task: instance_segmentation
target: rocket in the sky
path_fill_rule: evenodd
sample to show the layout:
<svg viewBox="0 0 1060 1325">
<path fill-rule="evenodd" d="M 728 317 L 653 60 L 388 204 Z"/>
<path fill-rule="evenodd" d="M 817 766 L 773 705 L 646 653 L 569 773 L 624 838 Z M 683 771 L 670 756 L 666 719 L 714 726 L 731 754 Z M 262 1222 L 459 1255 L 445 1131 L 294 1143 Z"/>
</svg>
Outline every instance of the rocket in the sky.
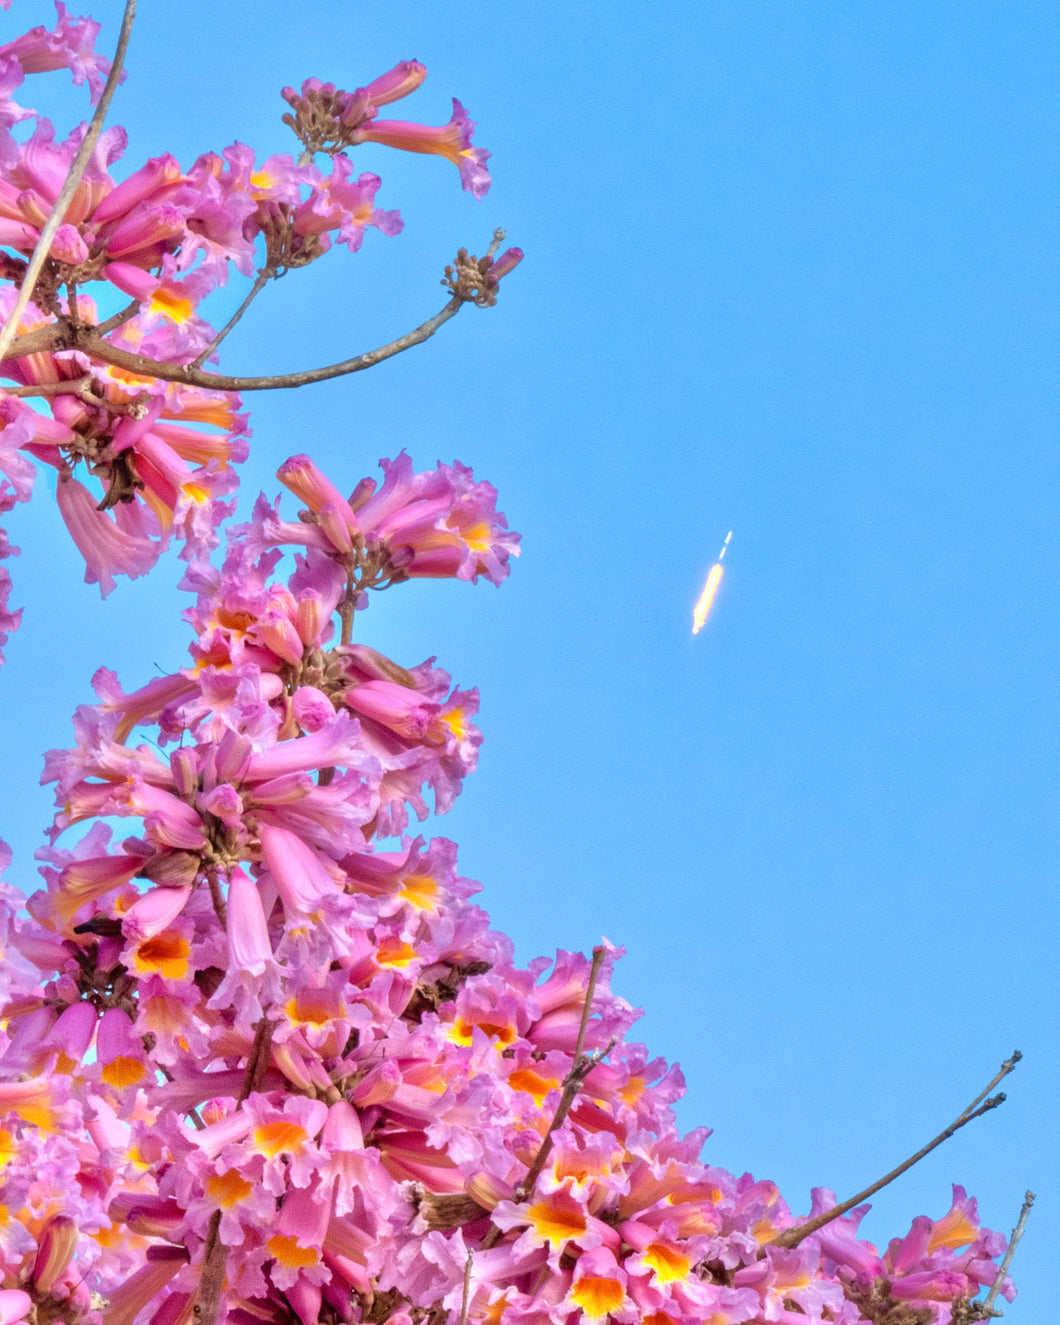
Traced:
<svg viewBox="0 0 1060 1325">
<path fill-rule="evenodd" d="M 698 634 L 705 622 L 723 575 L 723 560 L 732 535 L 731 529 L 725 539 L 716 562 L 710 569 L 702 592 L 694 608 L 693 619 L 693 634 Z"/>
</svg>

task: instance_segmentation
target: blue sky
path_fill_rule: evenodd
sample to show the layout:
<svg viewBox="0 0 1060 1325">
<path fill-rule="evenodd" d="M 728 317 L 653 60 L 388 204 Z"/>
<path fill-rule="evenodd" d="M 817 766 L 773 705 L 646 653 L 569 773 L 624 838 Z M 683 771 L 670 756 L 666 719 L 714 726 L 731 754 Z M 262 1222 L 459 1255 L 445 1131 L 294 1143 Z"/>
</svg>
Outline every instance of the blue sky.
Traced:
<svg viewBox="0 0 1060 1325">
<path fill-rule="evenodd" d="M 312 1 L 294 23 L 288 2 L 143 6 L 113 119 L 129 128 L 128 169 L 167 149 L 184 162 L 239 138 L 265 154 L 293 149 L 277 90 L 313 74 L 353 88 L 408 57 L 424 61 L 430 78 L 400 113 L 440 124 L 458 95 L 493 155 L 494 189 L 476 204 L 444 162 L 361 148 L 363 167 L 383 175 L 378 205 L 402 209 L 406 233 L 336 254 L 270 289 L 225 348 L 226 370 L 268 373 L 333 361 L 393 338 L 441 306 L 440 271 L 461 244 L 481 253 L 497 224 L 528 254 L 493 311 L 466 310 L 428 345 L 356 378 L 252 401 L 255 445 L 242 482 L 249 501 L 289 453 L 306 450 L 347 486 L 405 445 L 419 468 L 458 458 L 495 483 L 525 551 L 505 587 L 417 583 L 380 597 L 358 624 L 363 639 L 408 664 L 434 653 L 459 683 L 482 688 L 483 758 L 451 815 L 432 829 L 460 842 L 462 871 L 485 884 L 482 900 L 525 958 L 607 938 L 628 948 L 615 985 L 644 1010 L 643 1039 L 686 1070 L 682 1123 L 713 1125 L 707 1158 L 776 1181 L 798 1211 L 816 1184 L 849 1196 L 943 1129 L 1016 1046 L 1026 1054 L 1002 1109 L 968 1128 L 877 1199 L 863 1229 L 878 1242 L 948 1208 L 950 1180 L 979 1195 L 984 1221 L 1008 1231 L 1029 1186 L 1039 1199 L 1013 1270 L 1022 1292 L 1007 1320 L 1050 1319 L 1057 1216 L 1057 668 L 1058 184 L 1060 13 L 1051 4 L 718 2 L 596 5 Z M 50 796 L 35 786 L 41 749 L 70 743 L 69 715 L 104 662 L 131 687 L 180 664 L 186 644 L 173 560 L 99 604 L 51 505 L 40 499 L 14 517 L 16 602 L 29 604 L 0 681 L 12 720 L 1 772 L 15 883 L 29 890 Z M 691 637 L 691 605 L 728 529 L 727 572 L 706 630 Z M 50 75 L 26 97 L 65 127 L 84 114 L 84 99 Z M 0 22 L 13 33 L 50 17 L 43 2 L 18 0 Z M 111 45 L 122 5 L 106 0 L 94 7 Z"/>
</svg>

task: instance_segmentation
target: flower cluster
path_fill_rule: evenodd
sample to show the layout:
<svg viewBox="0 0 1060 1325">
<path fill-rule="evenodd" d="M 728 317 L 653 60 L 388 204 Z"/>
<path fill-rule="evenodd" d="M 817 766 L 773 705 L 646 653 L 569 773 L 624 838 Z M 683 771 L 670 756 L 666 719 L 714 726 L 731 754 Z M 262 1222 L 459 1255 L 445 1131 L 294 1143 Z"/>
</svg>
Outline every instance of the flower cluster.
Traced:
<svg viewBox="0 0 1060 1325">
<path fill-rule="evenodd" d="M 858 1211 L 787 1248 L 773 1241 L 798 1223 L 772 1183 L 736 1176 L 699 1160 L 706 1130 L 681 1137 L 671 1107 L 684 1089 L 680 1073 L 625 1038 L 637 1014 L 609 988 L 615 949 L 515 965 L 510 943 L 471 900 L 479 886 L 459 875 L 452 841 L 400 835 L 431 787 L 437 813 L 447 809 L 476 758 L 475 692 L 455 690 L 433 659 L 409 669 L 350 639 L 354 612 L 372 592 L 414 575 L 502 580 L 517 545 L 488 486 L 459 464 L 417 473 L 404 453 L 346 496 L 307 456 L 291 457 L 278 475 L 305 505 L 295 522 L 262 497 L 250 522 L 233 530 L 221 568 L 193 561 L 190 666 L 127 694 L 109 671 L 95 678 L 99 702 L 76 713 L 76 747 L 47 756 L 59 808 L 28 921 L 6 923 L 20 966 L 4 1007 L 10 1034 L 0 1059 L 0 1099 L 10 1154 L 0 1198 L 13 1215 L 0 1242 L 5 1288 L 41 1309 L 108 1325 L 181 1325 L 212 1300 L 232 1323 L 475 1321 L 502 1325 L 785 1321 L 883 1322 L 898 1305 L 940 1325 L 994 1278 L 1004 1239 L 981 1228 L 962 1190 L 942 1220 L 921 1219 L 883 1255 L 857 1237 Z M 138 820 L 137 833 L 113 845 L 108 821 Z M 75 847 L 61 845 L 68 828 L 91 824 Z M 130 744 L 136 728 L 154 729 L 157 744 Z M 815 1192 L 812 1216 L 835 1201 Z"/>
<path fill-rule="evenodd" d="M 443 129 L 376 120 L 379 107 L 414 92 L 427 74 L 422 64 L 407 60 L 352 95 L 310 78 L 299 95 L 284 89 L 295 114 L 284 116 L 306 148 L 299 159 L 280 153 L 261 161 L 243 143 L 202 155 L 186 170 L 169 153 L 149 160 L 119 182 L 111 172 L 126 147 L 126 132 L 117 126 L 102 132 L 54 239 L 0 376 L 15 384 L 0 396 L 0 514 L 33 493 L 33 456 L 57 467 L 59 511 L 86 563 L 86 579 L 109 593 L 116 575 L 143 575 L 174 535 L 189 561 L 210 550 L 237 483 L 233 464 L 245 458 L 247 430 L 236 396 L 183 382 L 163 382 L 150 373 L 150 364 L 202 366 L 223 338 L 204 315 L 202 304 L 235 271 L 262 282 L 313 262 L 337 242 L 356 252 L 369 226 L 392 236 L 403 228 L 399 213 L 375 207 L 379 176 L 356 172 L 347 152 L 363 141 L 388 143 L 405 151 L 438 153 L 457 164 L 465 187 L 481 198 L 489 187 L 485 150 L 471 147 L 472 125 L 458 102 L 452 123 Z M 70 17 L 61 2 L 56 29 L 38 28 L 0 47 L 0 283 L 0 324 L 11 316 L 19 287 L 86 132 L 84 123 L 60 142 L 50 121 L 13 99 L 26 75 L 65 67 L 97 97 L 110 65 L 93 51 L 99 24 Z M 19 620 L 7 609 L 10 577 L 0 570 L 0 645 Z M 491 290 L 522 254 L 512 250 L 489 264 Z M 82 290 L 91 284 L 110 314 L 105 318 Z M 12 133 L 24 120 L 33 124 L 29 133 Z M 209 433 L 186 426 L 205 422 Z"/>
<path fill-rule="evenodd" d="M 489 181 L 461 105 L 443 129 L 377 119 L 380 108 L 416 90 L 426 71 L 412 60 L 350 94 L 313 79 L 285 95 L 304 158 L 272 157 L 261 166 L 241 144 L 182 169 L 165 155 L 117 184 L 108 172 L 125 144 L 120 129 L 104 134 L 67 213 L 2 374 L 18 385 L 0 396 L 0 512 L 31 495 L 35 460 L 56 468 L 61 513 L 100 588 L 147 570 L 172 535 L 184 544 L 189 664 L 127 692 L 110 670 L 95 674 L 96 703 L 76 711 L 74 746 L 45 756 L 57 806 L 37 892 L 27 900 L 0 882 L 0 1325 L 766 1325 L 963 1325 L 989 1314 L 978 1293 L 996 1282 L 1005 1239 L 984 1227 L 962 1187 L 941 1219 L 920 1217 L 882 1252 L 857 1235 L 864 1208 L 840 1215 L 832 1192 L 815 1190 L 807 1217 L 794 1215 L 774 1184 L 702 1162 L 706 1128 L 681 1136 L 673 1112 L 682 1074 L 627 1037 L 638 1014 L 611 988 L 615 947 L 517 965 L 509 939 L 492 930 L 448 838 L 413 836 L 409 823 L 448 811 L 478 756 L 477 691 L 457 688 L 433 658 L 409 667 L 353 639 L 353 622 L 373 593 L 416 577 L 502 582 L 519 547 L 488 485 L 459 463 L 418 472 L 404 452 L 347 492 L 304 454 L 284 461 L 277 476 L 302 505 L 295 520 L 263 496 L 212 563 L 248 434 L 233 395 L 144 368 L 202 363 L 219 341 L 198 307 L 232 267 L 263 278 L 316 259 L 335 238 L 356 250 L 367 225 L 396 233 L 397 214 L 375 211 L 376 176 L 354 176 L 345 151 L 367 140 L 449 158 L 477 197 Z M 59 7 L 59 22 L 0 48 L 0 276 L 18 286 L 85 128 L 58 145 L 50 124 L 10 99 L 26 74 L 66 66 L 97 95 L 106 64 L 92 54 L 96 27 Z M 456 299 L 488 304 L 518 255 L 477 259 L 462 251 L 445 281 Z M 83 284 L 132 296 L 133 305 L 103 321 Z M 1 579 L 0 631 L 15 627 Z M 22 142 L 10 129 L 37 118 Z"/>
</svg>

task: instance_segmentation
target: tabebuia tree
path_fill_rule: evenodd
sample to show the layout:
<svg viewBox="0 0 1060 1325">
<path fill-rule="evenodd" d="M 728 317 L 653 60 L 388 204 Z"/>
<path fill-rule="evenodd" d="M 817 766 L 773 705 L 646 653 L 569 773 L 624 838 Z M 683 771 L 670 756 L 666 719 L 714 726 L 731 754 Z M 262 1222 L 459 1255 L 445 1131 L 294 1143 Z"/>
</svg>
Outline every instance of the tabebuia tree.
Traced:
<svg viewBox="0 0 1060 1325">
<path fill-rule="evenodd" d="M 448 810 L 477 759 L 476 691 L 456 689 L 441 666 L 386 658 L 352 631 L 373 593 L 418 577 L 503 582 L 519 549 L 490 485 L 459 462 L 420 470 L 406 452 L 380 460 L 381 476 L 325 472 L 304 453 L 279 463 L 280 496 L 260 496 L 244 523 L 231 523 L 248 432 L 239 394 L 357 372 L 425 340 L 467 303 L 488 307 L 522 255 L 497 231 L 482 259 L 461 251 L 444 270 L 449 299 L 441 311 L 395 342 L 336 364 L 273 378 L 227 378 L 215 367 L 223 338 L 270 279 L 317 261 L 336 243 L 356 252 L 367 226 L 396 235 L 401 217 L 374 204 L 380 178 L 354 169 L 354 149 L 366 141 L 449 159 L 476 198 L 490 187 L 486 159 L 460 102 L 441 128 L 383 117 L 385 107 L 414 93 L 427 71 L 409 60 L 350 92 L 312 79 L 283 93 L 300 151 L 263 160 L 241 144 L 184 165 L 168 154 L 126 168 L 123 130 L 103 127 L 134 15 L 129 1 L 113 65 L 94 51 L 98 24 L 69 16 L 0 43 L 0 470 L 0 508 L 31 499 L 38 464 L 54 468 L 60 516 L 104 595 L 123 577 L 146 574 L 170 540 L 181 545 L 189 654 L 152 679 L 95 673 L 96 703 L 77 709 L 71 746 L 45 755 L 58 806 L 33 895 L 3 884 L 0 1064 L 0 1323 L 128 1325 L 347 1323 L 458 1325 L 734 1325 L 738 1322 L 940 1325 L 985 1319 L 1014 1294 L 1006 1263 L 1016 1242 L 979 1225 L 975 1201 L 961 1188 L 881 1250 L 857 1236 L 865 1205 L 817 1188 L 808 1212 L 793 1211 L 770 1180 L 732 1174 L 700 1158 L 706 1129 L 680 1135 L 672 1112 L 682 1075 L 629 1038 L 636 1013 L 611 986 L 617 951 L 607 945 L 518 965 L 459 870 L 454 842 L 417 835 L 413 823 Z M 89 88 L 97 112 L 65 136 L 18 100 L 27 76 L 64 67 Z M 199 308 L 234 272 L 251 283 L 238 312 L 217 331 Z M 999 1101 L 990 1091 L 1019 1055 L 932 1145 Z M 6 571 L 0 586 L 4 638 L 19 624 Z"/>
</svg>

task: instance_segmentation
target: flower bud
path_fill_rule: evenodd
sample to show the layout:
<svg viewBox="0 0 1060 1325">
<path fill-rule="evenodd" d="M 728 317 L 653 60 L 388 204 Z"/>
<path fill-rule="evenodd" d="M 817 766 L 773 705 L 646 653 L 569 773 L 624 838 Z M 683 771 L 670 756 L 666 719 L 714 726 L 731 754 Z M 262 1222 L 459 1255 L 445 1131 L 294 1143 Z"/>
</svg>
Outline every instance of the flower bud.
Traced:
<svg viewBox="0 0 1060 1325">
<path fill-rule="evenodd" d="M 516 246 L 508 249 L 497 258 L 491 265 L 488 272 L 488 279 L 492 285 L 496 285 L 504 276 L 508 274 L 523 260 L 524 252 Z"/>
<path fill-rule="evenodd" d="M 76 1249 L 79 1228 L 70 1216 L 58 1214 L 50 1217 L 45 1223 L 39 1237 L 38 1246 L 31 1277 L 35 1288 L 41 1292 L 48 1292 L 70 1264 Z"/>
</svg>

